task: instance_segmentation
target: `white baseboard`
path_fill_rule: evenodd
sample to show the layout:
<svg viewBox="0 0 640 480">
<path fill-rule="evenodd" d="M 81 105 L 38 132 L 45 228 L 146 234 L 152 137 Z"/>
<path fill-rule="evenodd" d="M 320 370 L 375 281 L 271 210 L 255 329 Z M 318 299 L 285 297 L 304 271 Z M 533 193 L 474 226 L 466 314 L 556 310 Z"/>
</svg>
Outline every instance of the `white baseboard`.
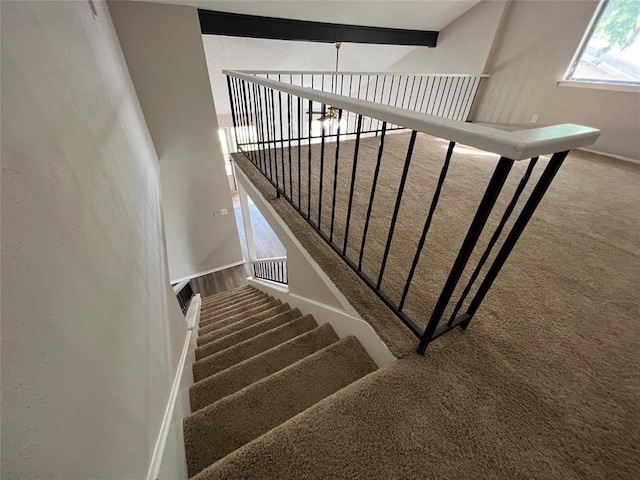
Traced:
<svg viewBox="0 0 640 480">
<path fill-rule="evenodd" d="M 640 164 L 640 159 L 636 159 L 613 154 L 594 150 L 593 149 L 585 148 L 581 148 L 577 150 L 579 150 L 600 155 L 610 157 L 616 159 L 633 163 L 638 164 Z"/>
<path fill-rule="evenodd" d="M 187 360 L 194 355 L 195 343 L 194 328 L 199 322 L 201 306 L 201 297 L 199 293 L 192 297 L 191 303 L 186 315 L 186 320 L 188 327 L 183 349 L 175 375 L 165 412 L 147 473 L 146 480 L 157 480 L 166 478 L 176 480 L 187 480 L 186 457 L 182 432 L 182 421 L 185 412 L 175 409 L 185 385 L 193 384 L 192 377 L 188 378 L 190 373 L 191 363 Z M 186 400 L 186 408 L 188 408 L 188 394 Z M 184 397 L 181 402 L 185 403 Z"/>
<path fill-rule="evenodd" d="M 189 276 L 184 277 L 177 279 L 172 279 L 169 281 L 173 284 L 177 282 L 179 283 L 193 279 L 202 276 L 220 271 L 237 266 L 247 263 L 245 259 L 244 260 L 225 265 L 209 270 L 201 272 L 196 273 Z"/>
<path fill-rule="evenodd" d="M 294 308 L 299 308 L 303 314 L 311 314 L 319 325 L 329 322 L 340 339 L 349 336 L 355 336 L 378 366 L 382 368 L 394 362 L 396 359 L 370 325 L 362 319 L 351 315 L 346 312 L 304 297 L 289 292 L 287 287 L 249 277 L 248 282 L 255 287 L 269 294 Z"/>
</svg>

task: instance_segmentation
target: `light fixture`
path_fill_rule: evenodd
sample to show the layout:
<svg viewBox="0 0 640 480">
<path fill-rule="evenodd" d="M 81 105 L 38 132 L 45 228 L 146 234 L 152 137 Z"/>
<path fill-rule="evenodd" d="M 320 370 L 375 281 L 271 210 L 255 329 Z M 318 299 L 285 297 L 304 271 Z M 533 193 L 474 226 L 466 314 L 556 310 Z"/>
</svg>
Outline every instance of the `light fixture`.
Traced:
<svg viewBox="0 0 640 480">
<path fill-rule="evenodd" d="M 327 110 L 324 113 L 315 111 L 311 113 L 320 114 L 322 115 L 317 120 L 320 121 L 324 128 L 328 128 L 334 125 L 337 125 L 339 121 L 339 115 L 340 109 L 336 107 L 328 106 Z M 336 94 L 337 92 L 337 82 L 339 67 L 339 53 L 341 45 L 341 42 L 335 42 L 336 53 L 335 72 L 336 72 L 332 80 L 332 88 L 331 93 Z"/>
</svg>

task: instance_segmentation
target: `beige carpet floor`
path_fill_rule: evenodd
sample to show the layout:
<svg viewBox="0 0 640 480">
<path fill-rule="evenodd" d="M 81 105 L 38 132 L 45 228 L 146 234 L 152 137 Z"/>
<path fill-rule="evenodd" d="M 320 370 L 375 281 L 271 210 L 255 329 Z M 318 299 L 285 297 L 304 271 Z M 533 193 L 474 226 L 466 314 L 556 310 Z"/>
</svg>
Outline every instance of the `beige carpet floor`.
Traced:
<svg viewBox="0 0 640 480">
<path fill-rule="evenodd" d="M 640 166 L 592 154 L 572 152 L 466 333 L 456 330 L 432 343 L 424 358 L 413 355 L 417 340 L 282 198 L 276 199 L 273 189 L 246 159 L 236 154 L 236 162 L 270 201 L 313 257 L 398 357 L 405 359 L 375 374 L 386 378 L 370 385 L 361 403 L 363 418 L 353 418 L 354 433 L 366 422 L 391 422 L 374 437 L 346 437 L 359 448 L 378 439 L 375 462 L 368 454 L 371 475 L 386 464 L 404 465 L 413 473 L 390 478 L 421 478 L 419 466 L 429 464 L 432 473 L 482 476 L 556 478 L 636 478 L 640 468 L 640 335 L 638 286 L 640 278 Z M 460 145 L 456 152 L 405 310 L 418 324 L 426 321 L 497 159 Z M 382 288 L 393 298 L 399 298 L 447 147 L 443 141 L 419 135 Z M 409 135 L 388 135 L 363 267 L 369 275 L 376 277 Z M 353 232 L 361 232 L 377 148 L 376 138 L 361 141 L 352 224 Z M 342 239 L 354 143 L 341 143 L 334 236 Z M 490 224 L 495 225 L 526 165 L 516 164 Z M 326 213 L 331 201 L 334 144 L 327 147 L 323 208 Z M 392 426 L 404 440 L 399 450 L 409 449 L 404 457 L 383 442 Z M 348 253 L 356 256 L 361 234 L 351 233 Z M 313 145 L 312 173 L 319 170 L 319 146 Z M 312 180 L 312 197 L 317 198 L 318 178 Z M 328 231 L 330 216 L 323 215 L 323 230 Z M 546 163 L 543 159 L 536 168 L 535 181 Z M 483 247 L 492 231 L 490 227 L 478 246 Z M 317 215 L 317 201 L 312 201 L 311 210 Z"/>
</svg>

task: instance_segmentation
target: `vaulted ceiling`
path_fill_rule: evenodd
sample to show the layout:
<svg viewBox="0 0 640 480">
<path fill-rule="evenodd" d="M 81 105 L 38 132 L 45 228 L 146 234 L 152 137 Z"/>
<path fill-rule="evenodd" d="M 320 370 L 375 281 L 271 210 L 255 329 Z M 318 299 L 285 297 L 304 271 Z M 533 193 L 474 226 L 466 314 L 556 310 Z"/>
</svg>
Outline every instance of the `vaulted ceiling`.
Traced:
<svg viewBox="0 0 640 480">
<path fill-rule="evenodd" d="M 167 3 L 193 6 L 203 9 L 245 14 L 327 22 L 411 29 L 440 30 L 481 1 L 479 0 L 241 0 L 143 0 L 155 3 Z"/>
<path fill-rule="evenodd" d="M 167 3 L 192 6 L 203 9 L 245 14 L 315 21 L 383 27 L 440 31 L 482 0 L 421 0 L 417 1 L 397 0 L 257 0 L 142 0 L 157 3 Z M 225 78 L 220 72 L 224 69 L 252 70 L 333 70 L 335 66 L 335 50 L 332 44 L 204 35 L 203 40 L 217 113 L 221 116 L 230 115 L 230 109 Z M 383 45 L 343 44 L 340 53 L 340 71 L 384 71 L 415 50 L 426 47 Z"/>
</svg>

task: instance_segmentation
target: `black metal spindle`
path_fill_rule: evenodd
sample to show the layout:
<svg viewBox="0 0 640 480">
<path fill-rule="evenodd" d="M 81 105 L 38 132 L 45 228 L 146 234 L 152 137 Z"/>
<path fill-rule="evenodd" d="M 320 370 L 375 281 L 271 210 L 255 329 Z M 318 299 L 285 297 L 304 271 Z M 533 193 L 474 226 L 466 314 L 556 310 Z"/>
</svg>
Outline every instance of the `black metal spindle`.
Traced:
<svg viewBox="0 0 640 480">
<path fill-rule="evenodd" d="M 438 107 L 437 115 L 441 117 L 443 112 L 444 114 L 444 108 L 447 102 L 449 91 L 451 87 L 451 83 L 449 78 L 445 78 L 445 84 L 443 88 L 440 105 Z"/>
<path fill-rule="evenodd" d="M 398 188 L 398 192 L 386 244 L 381 266 L 377 282 L 377 288 L 380 288 L 382 281 L 388 258 L 388 256 L 393 236 L 402 198 L 412 156 L 416 138 L 417 132 L 413 129 L 411 136 L 406 156 L 400 183 Z"/>
<path fill-rule="evenodd" d="M 362 270 L 362 264 L 364 251 L 368 230 L 372 208 L 374 200 L 376 187 L 380 169 L 382 156 L 384 148 L 384 142 L 386 130 L 386 120 L 382 125 L 376 167 L 374 173 L 370 195 L 365 222 L 365 223 L 359 256 L 358 266 L 358 270 Z"/>
<path fill-rule="evenodd" d="M 242 107 L 240 100 L 239 93 L 239 89 L 238 87 L 240 80 L 235 78 L 233 80 L 233 85 L 235 101 L 236 109 L 236 117 L 239 124 L 235 127 L 237 140 L 237 144 L 239 151 L 244 151 L 242 147 L 244 144 L 244 140 L 242 126 L 243 122 Z"/>
<path fill-rule="evenodd" d="M 298 172 L 297 170 L 298 178 L 297 186 L 298 196 L 298 208 L 301 209 L 301 149 L 302 127 L 302 98 L 297 96 L 297 126 L 298 154 Z"/>
<path fill-rule="evenodd" d="M 280 145 L 281 161 L 282 183 L 282 190 L 286 198 L 286 181 L 285 156 L 285 150 L 283 136 L 283 121 L 282 92 L 278 90 L 278 99 L 279 121 Z M 278 75 L 278 79 L 280 82 L 280 75 Z"/>
<path fill-rule="evenodd" d="M 321 123 L 321 149 L 320 164 L 319 181 L 319 185 L 318 216 L 318 220 L 317 227 L 319 231 L 321 228 L 321 218 L 322 204 L 323 188 L 324 166 L 325 137 L 325 132 L 324 119 Z M 322 106 L 322 113 L 321 117 L 324 118 L 326 114 L 326 106 L 324 103 Z"/>
<path fill-rule="evenodd" d="M 463 117 L 465 121 L 468 120 L 469 114 L 477 93 L 480 80 L 481 77 L 476 77 L 478 78 L 474 79 L 473 86 L 469 93 L 470 93 L 467 101 L 465 104 Z"/>
<path fill-rule="evenodd" d="M 247 123 L 245 128 L 247 133 L 248 146 L 250 154 L 250 158 L 252 158 L 255 165 L 256 159 L 254 148 L 254 139 L 252 139 L 252 128 L 253 124 L 252 115 L 252 110 L 250 107 L 250 97 L 248 93 L 248 87 L 247 82 L 243 80 L 241 86 L 242 84 L 242 92 L 244 101 Z"/>
<path fill-rule="evenodd" d="M 232 92 L 231 81 L 231 77 L 227 76 L 227 84 L 229 93 L 231 112 L 232 116 L 232 120 L 234 127 L 234 133 L 236 144 L 238 144 L 237 129 L 237 123 L 235 109 L 235 98 Z"/>
<path fill-rule="evenodd" d="M 429 84 L 429 80 L 433 80 L 431 89 L 432 87 L 433 89 L 433 82 L 435 82 L 435 80 L 436 79 L 427 77 L 427 80 L 425 84 L 425 88 L 424 88 L 422 100 L 420 104 L 420 108 L 416 110 L 422 112 L 422 110 L 424 106 L 425 99 Z M 428 100 L 427 103 L 428 105 Z"/>
<path fill-rule="evenodd" d="M 357 168 L 359 149 L 360 137 L 363 117 L 360 113 L 357 118 L 357 122 L 355 143 L 350 187 L 348 204 L 346 222 L 342 254 L 346 255 L 347 244 L 350 224 L 355 183 Z"/>
<path fill-rule="evenodd" d="M 278 159 L 277 136 L 276 116 L 275 109 L 275 93 L 273 89 L 270 89 L 271 105 L 272 127 L 272 135 L 274 147 L 274 154 L 275 176 L 275 184 L 278 196 L 280 192 L 280 185 L 278 165 Z M 281 116 L 281 109 L 280 114 Z"/>
<path fill-rule="evenodd" d="M 262 114 L 264 118 L 264 130 L 266 134 L 266 141 L 267 153 L 269 154 L 264 157 L 268 157 L 268 168 L 265 168 L 265 176 L 268 170 L 268 177 L 271 182 L 273 182 L 272 160 L 271 143 L 271 135 L 270 122 L 269 120 L 270 116 L 269 111 L 267 89 L 266 87 L 262 87 L 261 102 L 264 106 L 260 106 Z"/>
<path fill-rule="evenodd" d="M 379 75 L 376 75 L 375 88 L 374 86 L 373 101 L 375 102 L 376 100 L 378 84 L 379 79 Z M 370 117 L 370 121 L 369 130 L 371 130 L 373 119 L 374 118 Z M 377 127 L 376 129 L 376 136 L 377 134 Z"/>
<path fill-rule="evenodd" d="M 399 75 L 398 86 L 396 93 L 396 95 L 393 106 L 395 106 L 397 107 L 399 96 L 400 91 L 402 82 L 402 75 Z"/>
<path fill-rule="evenodd" d="M 407 109 L 409 109 L 415 86 L 416 78 L 415 74 L 413 77 L 412 85 L 409 97 L 407 104 Z M 404 105 L 404 102 L 403 100 L 403 104 Z M 403 106 L 403 108 L 405 107 Z"/>
<path fill-rule="evenodd" d="M 468 86 L 470 82 L 470 77 L 465 77 L 462 83 L 459 94 L 457 96 L 455 107 L 455 113 L 453 118 L 456 120 L 460 120 L 460 108 L 461 101 L 465 96 L 468 89 Z"/>
<path fill-rule="evenodd" d="M 448 103 L 448 108 L 445 114 L 445 118 L 451 118 L 451 111 L 457 96 L 458 87 L 460 82 L 460 77 L 456 77 L 455 80 L 455 84 L 452 89 L 450 101 Z"/>
<path fill-rule="evenodd" d="M 341 125 L 343 110 L 339 108 L 338 115 L 338 123 L 336 137 L 335 159 L 334 168 L 334 172 L 333 191 L 331 212 L 330 235 L 330 241 L 333 242 L 333 237 L 335 217 L 335 210 L 337 190 L 337 182 L 339 162 L 340 141 Z"/>
<path fill-rule="evenodd" d="M 564 150 L 563 152 L 554 153 L 520 213 L 497 255 L 487 273 L 481 285 L 475 295 L 466 313 L 466 319 L 459 325 L 464 329 L 467 327 L 507 259 L 550 185 L 569 152 Z"/>
<path fill-rule="evenodd" d="M 417 106 L 421 88 L 424 77 L 421 74 L 416 94 L 414 105 L 412 110 L 415 111 L 417 110 Z"/>
<path fill-rule="evenodd" d="M 493 248 L 497 242 L 521 195 L 529 179 L 538 160 L 538 156 L 531 159 L 527 168 L 517 187 L 511 200 L 504 212 L 502 217 L 484 252 L 458 301 L 448 323 L 453 323 L 467 296 L 489 257 Z"/>
<path fill-rule="evenodd" d="M 436 329 L 444 311 L 451 297 L 488 218 L 513 164 L 513 160 L 501 156 L 488 185 L 460 249 L 449 275 L 426 327 L 418 348 L 418 353 L 423 354 Z"/>
<path fill-rule="evenodd" d="M 398 310 L 402 311 L 404 306 L 415 271 L 420 258 L 433 217 L 438 204 L 440 195 L 448 170 L 450 162 L 455 146 L 455 142 L 450 142 L 445 159 L 439 177 L 438 181 L 431 203 L 430 207 L 415 254 L 409 274 L 406 281 L 401 300 L 398 306 Z"/>
<path fill-rule="evenodd" d="M 293 190 L 292 183 L 293 185 L 292 174 L 292 162 L 291 147 L 292 127 L 291 118 L 292 114 L 291 95 L 287 93 L 287 97 L 288 115 L 287 113 L 288 130 L 287 134 L 288 138 L 288 161 L 289 183 L 289 197 L 293 202 Z"/>
<path fill-rule="evenodd" d="M 409 80 L 409 76 L 407 76 L 405 83 L 405 88 L 403 94 L 402 102 L 401 104 L 401 108 L 404 108 L 404 105 L 407 93 Z M 415 76 L 414 79 L 415 81 Z"/>
<path fill-rule="evenodd" d="M 259 107 L 258 88 L 257 84 L 252 84 L 253 89 L 254 107 L 256 119 L 256 125 L 258 140 L 258 156 L 260 164 L 260 169 L 264 174 L 265 170 L 265 158 L 264 143 L 263 120 L 262 113 Z"/>
<path fill-rule="evenodd" d="M 308 100 L 308 132 L 309 136 L 308 141 L 308 167 L 307 171 L 308 175 L 307 206 L 307 217 L 310 221 L 311 205 L 311 178 L 312 156 L 311 132 L 312 120 L 312 100 Z M 313 76 L 312 81 L 313 83 Z"/>
<path fill-rule="evenodd" d="M 435 92 L 434 96 L 433 101 L 431 104 L 431 108 L 429 109 L 429 105 L 427 105 L 427 110 L 430 110 L 428 113 L 432 115 L 434 114 L 434 109 L 436 106 L 437 101 L 439 97 L 439 94 L 440 86 L 442 82 L 442 77 L 438 75 L 437 79 L 438 83 L 436 87 L 435 88 Z M 431 93 L 433 92 L 430 92 L 429 100 L 431 103 Z"/>
</svg>

